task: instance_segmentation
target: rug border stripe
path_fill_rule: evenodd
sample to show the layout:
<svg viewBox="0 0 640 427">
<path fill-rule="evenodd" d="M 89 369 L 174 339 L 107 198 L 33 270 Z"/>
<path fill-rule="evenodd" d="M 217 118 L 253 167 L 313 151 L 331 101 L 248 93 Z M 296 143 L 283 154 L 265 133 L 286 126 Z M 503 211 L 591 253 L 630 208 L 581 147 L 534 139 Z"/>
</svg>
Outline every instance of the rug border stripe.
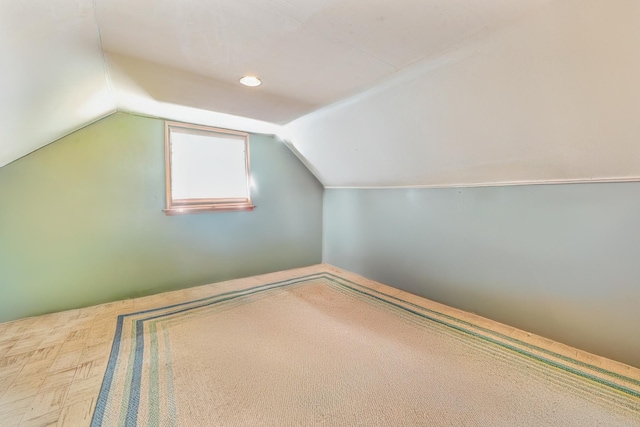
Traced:
<svg viewBox="0 0 640 427">
<path fill-rule="evenodd" d="M 178 310 L 161 313 L 135 320 L 136 324 L 136 339 L 133 381 L 131 386 L 140 385 L 143 354 L 144 350 L 143 335 L 143 322 L 174 315 L 226 301 L 315 279 L 326 279 L 340 286 L 345 287 L 361 294 L 410 313 L 517 353 L 521 355 L 616 390 L 630 396 L 640 398 L 640 393 L 628 388 L 535 354 L 481 334 L 433 317 L 384 298 L 392 299 L 430 313 L 435 314 L 523 346 L 571 363 L 633 384 L 640 385 L 640 381 L 540 347 L 443 313 L 427 308 L 379 291 L 328 271 L 311 274 L 273 282 L 243 289 L 225 292 L 211 296 L 166 306 L 119 315 L 109 360 L 90 426 L 100 426 L 103 421 L 116 364 L 120 351 L 123 322 L 128 317 L 155 313 L 178 307 Z M 130 423 L 127 415 L 127 427 L 135 427 L 137 418 L 132 415 L 137 412 L 139 400 L 132 396 L 136 393 L 131 393 L 127 411 L 134 420 Z M 354 287 L 349 284 L 366 289 L 366 291 Z M 384 299 L 374 294 L 383 295 Z"/>
<path fill-rule="evenodd" d="M 449 319 L 483 331 L 492 335 L 498 336 L 503 339 L 508 340 L 537 351 L 543 352 L 549 355 L 566 361 L 598 372 L 602 374 L 608 375 L 634 384 L 640 386 L 640 381 L 606 369 L 578 360 L 526 342 L 501 333 L 443 313 L 419 305 L 373 289 L 366 286 L 334 274 L 328 272 L 328 274 L 357 286 L 365 288 L 369 291 L 376 293 L 403 303 L 438 315 Z"/>
<path fill-rule="evenodd" d="M 122 334 L 122 328 L 125 317 L 134 316 L 187 305 L 212 299 L 225 295 L 241 292 L 250 289 L 256 289 L 282 283 L 293 281 L 307 280 L 315 276 L 321 276 L 327 272 L 320 272 L 265 284 L 242 290 L 231 291 L 216 295 L 161 307 L 123 314 L 117 316 L 117 321 L 109 359 L 98 397 L 90 426 L 101 426 L 103 421 L 105 410 L 108 402 L 108 398 L 115 371 L 115 367 L 120 350 L 120 342 Z"/>
</svg>

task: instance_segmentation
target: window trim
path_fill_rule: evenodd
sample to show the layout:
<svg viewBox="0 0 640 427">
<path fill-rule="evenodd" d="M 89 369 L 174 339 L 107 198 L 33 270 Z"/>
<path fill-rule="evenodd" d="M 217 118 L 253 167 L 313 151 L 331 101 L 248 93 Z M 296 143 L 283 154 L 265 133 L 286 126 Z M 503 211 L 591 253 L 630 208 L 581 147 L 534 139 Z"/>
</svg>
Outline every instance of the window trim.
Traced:
<svg viewBox="0 0 640 427">
<path fill-rule="evenodd" d="M 165 188 L 166 208 L 163 210 L 167 216 L 194 213 L 200 213 L 220 211 L 252 211 L 255 207 L 251 201 L 251 181 L 249 143 L 249 134 L 245 132 L 207 126 L 190 124 L 181 122 L 165 121 Z M 224 198 L 202 199 L 182 199 L 174 200 L 172 196 L 172 189 L 171 184 L 172 180 L 171 149 L 171 129 L 180 129 L 193 130 L 206 133 L 240 136 L 243 137 L 245 146 L 245 162 L 248 198 Z"/>
</svg>

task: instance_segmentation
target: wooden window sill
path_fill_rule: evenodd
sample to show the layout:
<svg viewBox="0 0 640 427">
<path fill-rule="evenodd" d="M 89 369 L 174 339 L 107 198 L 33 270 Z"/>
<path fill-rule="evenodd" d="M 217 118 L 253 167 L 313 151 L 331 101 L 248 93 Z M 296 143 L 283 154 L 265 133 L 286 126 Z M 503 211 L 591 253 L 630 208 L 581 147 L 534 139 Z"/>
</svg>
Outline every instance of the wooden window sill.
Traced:
<svg viewBox="0 0 640 427">
<path fill-rule="evenodd" d="M 202 213 L 219 212 L 242 211 L 252 211 L 257 207 L 253 204 L 233 205 L 224 205 L 220 205 L 210 206 L 191 206 L 175 207 L 164 209 L 163 210 L 167 216 L 171 216 L 189 214 Z"/>
</svg>

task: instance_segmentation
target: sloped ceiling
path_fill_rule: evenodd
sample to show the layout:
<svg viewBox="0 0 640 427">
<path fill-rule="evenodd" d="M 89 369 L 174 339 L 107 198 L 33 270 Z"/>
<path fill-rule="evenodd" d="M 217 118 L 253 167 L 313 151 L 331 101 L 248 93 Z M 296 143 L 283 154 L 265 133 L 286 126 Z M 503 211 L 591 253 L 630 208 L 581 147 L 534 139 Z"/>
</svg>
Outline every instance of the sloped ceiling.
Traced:
<svg viewBox="0 0 640 427">
<path fill-rule="evenodd" d="M 116 107 L 115 100 L 111 95 L 101 48 L 98 30 L 91 0 L 28 0 L 24 1 L 0 0 L 0 167 L 80 127 L 114 111 Z"/>
<path fill-rule="evenodd" d="M 2 60 L 0 86 L 0 123 L 3 135 L 0 144 L 0 167 L 84 125 L 118 110 L 182 120 L 194 117 L 193 121 L 217 125 L 236 116 L 252 119 L 242 122 L 247 130 L 278 131 L 279 125 L 372 87 L 401 70 L 434 57 L 460 42 L 504 25 L 528 13 L 547 0 L 485 0 L 477 3 L 464 0 L 309 0 L 297 2 L 282 0 L 67 0 L 0 0 L 0 51 Z M 237 79 L 246 74 L 258 74 L 265 84 L 255 90 L 240 86 Z"/>
<path fill-rule="evenodd" d="M 122 111 L 182 121 L 281 135 L 327 187 L 452 186 L 620 180 L 640 180 L 640 82 L 640 2 L 636 0 L 302 0 L 0 0 L 0 167 L 110 113 Z M 264 82 L 259 88 L 243 88 L 237 80 L 245 74 L 257 74 Z"/>
<path fill-rule="evenodd" d="M 636 0 L 589 1 L 565 0 L 547 3 L 514 24 L 474 39 L 468 39 L 446 53 L 401 71 L 374 88 L 298 119 L 287 126 L 287 136 L 326 187 L 461 186 L 640 180 L 640 26 L 640 2 Z"/>
<path fill-rule="evenodd" d="M 96 11 L 104 50 L 161 66 L 177 69 L 218 82 L 224 82 L 237 89 L 224 97 L 240 115 L 283 124 L 306 113 L 372 86 L 383 78 L 415 62 L 434 55 L 450 45 L 488 27 L 495 26 L 522 13 L 539 1 L 485 0 L 479 3 L 462 0 L 374 0 L 309 0 L 305 1 L 261 0 L 216 0 L 212 1 L 194 0 L 96 0 Z M 244 97 L 238 83 L 239 76 L 256 73 L 265 83 L 247 102 L 233 101 L 234 96 Z M 265 108 L 264 98 L 269 98 L 274 108 Z M 257 105 L 253 105 L 253 97 L 259 98 Z"/>
</svg>

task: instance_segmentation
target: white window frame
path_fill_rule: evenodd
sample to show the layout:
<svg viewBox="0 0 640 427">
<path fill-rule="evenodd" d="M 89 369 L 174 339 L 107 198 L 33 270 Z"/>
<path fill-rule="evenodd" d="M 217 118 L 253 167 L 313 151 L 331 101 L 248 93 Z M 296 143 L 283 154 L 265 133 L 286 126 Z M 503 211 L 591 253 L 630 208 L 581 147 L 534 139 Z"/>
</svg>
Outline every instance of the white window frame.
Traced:
<svg viewBox="0 0 640 427">
<path fill-rule="evenodd" d="M 165 121 L 165 170 L 166 192 L 166 208 L 164 212 L 168 215 L 211 212 L 216 211 L 252 211 L 255 207 L 250 200 L 250 187 L 251 183 L 249 147 L 249 134 L 245 132 L 177 122 Z M 172 146 L 171 135 L 172 131 L 176 132 L 191 133 L 199 135 L 216 137 L 218 139 L 233 136 L 229 139 L 237 140 L 240 136 L 244 141 L 246 188 L 247 198 L 207 198 L 185 199 L 174 199 L 172 191 L 172 174 L 175 173 L 172 167 Z M 215 159 L 211 159 L 213 168 L 215 166 Z"/>
</svg>

